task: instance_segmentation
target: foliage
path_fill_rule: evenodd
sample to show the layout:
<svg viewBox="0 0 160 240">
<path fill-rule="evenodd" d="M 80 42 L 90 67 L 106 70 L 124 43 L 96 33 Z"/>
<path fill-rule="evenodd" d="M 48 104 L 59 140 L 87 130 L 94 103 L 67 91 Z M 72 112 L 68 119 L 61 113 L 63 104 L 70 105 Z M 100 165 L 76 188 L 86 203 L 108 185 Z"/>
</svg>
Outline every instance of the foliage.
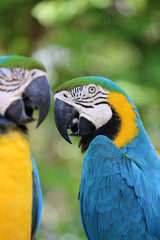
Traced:
<svg viewBox="0 0 160 240">
<path fill-rule="evenodd" d="M 160 5 L 159 1 L 139 0 L 51 0 L 46 1 L 32 0 L 6 0 L 0 2 L 0 55 L 17 54 L 31 56 L 43 62 L 48 71 L 49 80 L 51 84 L 53 91 L 62 83 L 67 80 L 72 78 L 87 75 L 92 75 L 108 77 L 122 87 L 132 98 L 139 110 L 145 127 L 153 143 L 157 148 L 159 147 L 160 123 L 160 100 L 159 96 L 160 84 Z M 72 146 L 62 140 L 55 127 L 53 120 L 53 105 L 45 123 L 36 131 L 33 124 L 30 127 L 31 132 L 30 136 L 33 153 L 37 162 L 41 180 L 44 198 L 44 206 L 42 224 L 39 239 L 72 240 L 85 239 L 80 220 L 79 205 L 77 198 L 79 189 L 81 167 L 83 157 L 77 147 L 77 142 L 74 138 Z"/>
</svg>

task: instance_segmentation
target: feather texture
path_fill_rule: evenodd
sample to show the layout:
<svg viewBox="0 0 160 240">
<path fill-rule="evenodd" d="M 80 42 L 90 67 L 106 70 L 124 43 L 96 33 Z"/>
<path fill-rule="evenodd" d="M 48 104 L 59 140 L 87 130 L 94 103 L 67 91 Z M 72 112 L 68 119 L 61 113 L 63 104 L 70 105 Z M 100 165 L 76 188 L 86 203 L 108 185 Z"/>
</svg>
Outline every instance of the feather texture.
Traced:
<svg viewBox="0 0 160 240">
<path fill-rule="evenodd" d="M 152 165 L 152 169 L 150 169 L 150 164 L 145 164 L 144 169 L 139 167 L 132 161 L 119 149 L 115 145 L 111 140 L 104 136 L 97 136 L 90 145 L 86 153 L 83 164 L 80 191 L 80 204 L 82 220 L 86 235 L 89 240 L 117 240 L 121 239 L 128 240 L 152 239 L 153 240 L 160 239 L 160 162 L 157 158 L 157 165 Z"/>
<path fill-rule="evenodd" d="M 123 90 L 110 80 L 102 77 L 89 76 L 70 80 L 59 87 L 55 95 L 55 105 L 58 106 L 58 102 L 61 101 L 64 109 L 75 108 L 77 115 L 67 111 L 71 120 L 69 124 L 67 117 L 62 120 L 63 113 L 57 115 L 56 111 L 63 111 L 60 109 L 56 108 L 55 114 L 56 121 L 63 123 L 58 129 L 62 135 L 67 139 L 67 130 L 70 129 L 73 136 L 81 136 L 80 145 L 83 151 L 87 151 L 84 158 L 82 170 L 82 174 L 79 198 L 80 202 L 81 216 L 84 229 L 88 240 L 156 240 L 160 239 L 160 159 L 159 152 L 156 151 L 147 135 L 142 123 L 137 109 L 130 97 Z M 82 116 L 87 119 L 89 123 L 95 126 L 94 130 L 89 132 L 79 131 L 87 126 L 80 121 Z M 91 87 L 94 91 L 94 96 L 89 92 Z M 81 107 L 77 104 L 77 100 L 82 103 Z M 99 100 L 97 105 L 97 96 L 104 100 Z"/>
<path fill-rule="evenodd" d="M 36 235 L 37 235 L 40 223 L 42 207 L 42 196 L 38 174 L 36 166 L 33 158 L 30 154 L 30 149 L 29 144 L 27 139 L 21 132 L 15 131 L 11 131 L 7 133 L 3 133 L 0 137 L 0 190 L 0 217 L 2 220 L 0 226 L 0 233 L 1 239 L 10 240 L 26 240 L 35 239 Z"/>
<path fill-rule="evenodd" d="M 0 228 L 0 238 L 7 240 L 27 240 L 31 239 L 32 206 L 32 173 L 33 169 L 31 160 L 30 155 L 30 149 L 28 141 L 24 135 L 18 131 L 9 131 L 11 132 L 3 133 L 0 137 L 0 217 L 1 221 Z"/>
<path fill-rule="evenodd" d="M 33 198 L 32 215 L 32 239 L 35 239 L 37 235 L 40 224 L 42 208 L 42 195 L 40 183 L 39 178 L 38 172 L 33 158 L 31 154 L 31 156 L 33 169 Z"/>
</svg>

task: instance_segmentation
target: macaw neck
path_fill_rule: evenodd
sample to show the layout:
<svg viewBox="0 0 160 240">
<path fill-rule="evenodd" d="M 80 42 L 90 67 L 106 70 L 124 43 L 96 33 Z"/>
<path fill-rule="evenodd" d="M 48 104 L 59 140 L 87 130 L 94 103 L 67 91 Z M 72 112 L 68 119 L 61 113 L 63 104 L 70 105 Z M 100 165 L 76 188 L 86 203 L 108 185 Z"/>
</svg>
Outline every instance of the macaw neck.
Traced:
<svg viewBox="0 0 160 240">
<path fill-rule="evenodd" d="M 138 135 L 134 138 L 133 138 L 131 142 L 120 148 L 124 153 L 130 157 L 135 158 L 138 162 L 142 164 L 142 166 L 146 164 L 146 162 L 148 166 L 154 164 L 154 161 L 157 161 L 157 157 L 158 159 L 159 157 L 147 134 L 142 123 L 140 119 L 137 121 L 137 125 L 139 130 Z"/>
<path fill-rule="evenodd" d="M 9 120 L 5 117 L 0 114 L 0 135 L 6 132 L 6 131 L 8 132 L 14 130 L 12 131 L 18 130 L 16 131 L 20 131 L 25 134 L 27 133 L 27 129 L 26 126 L 19 124 L 17 124 Z"/>
<path fill-rule="evenodd" d="M 111 119 L 105 124 L 95 131 L 90 134 L 89 134 L 82 136 L 81 141 L 80 139 L 79 147 L 81 147 L 82 151 L 83 152 L 84 152 L 88 149 L 89 145 L 94 138 L 99 135 L 103 135 L 107 137 L 113 141 L 117 136 L 120 130 L 121 121 L 120 120 L 118 116 L 114 110 L 115 109 L 112 109 L 113 115 Z M 120 138 L 120 140 L 121 140 L 121 135 L 118 139 Z M 121 141 L 123 143 L 125 141 Z M 119 147 L 118 145 L 117 147 Z"/>
</svg>

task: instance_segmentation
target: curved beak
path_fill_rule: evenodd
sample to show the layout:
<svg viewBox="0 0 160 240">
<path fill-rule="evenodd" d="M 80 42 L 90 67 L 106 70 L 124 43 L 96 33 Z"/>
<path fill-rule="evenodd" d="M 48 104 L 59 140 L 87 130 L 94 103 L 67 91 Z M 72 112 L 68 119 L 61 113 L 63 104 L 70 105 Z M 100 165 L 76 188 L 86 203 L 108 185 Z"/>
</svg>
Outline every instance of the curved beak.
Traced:
<svg viewBox="0 0 160 240">
<path fill-rule="evenodd" d="M 78 111 L 72 106 L 58 99 L 57 98 L 55 103 L 54 110 L 54 117 L 57 128 L 60 133 L 64 139 L 70 143 L 71 143 L 70 138 L 69 140 L 69 135 L 74 136 L 83 136 L 95 131 L 96 128 L 95 127 L 90 121 L 83 117 L 80 117 Z M 71 134 L 68 135 L 68 129 L 72 130 L 71 131 Z"/>
<path fill-rule="evenodd" d="M 54 119 L 58 130 L 64 139 L 70 143 L 72 143 L 71 142 L 68 135 L 67 129 L 70 129 L 70 126 L 73 118 L 76 116 L 77 110 L 73 107 L 69 105 L 58 99 L 57 98 L 55 103 L 54 110 Z"/>
<path fill-rule="evenodd" d="M 21 124 L 25 124 L 34 120 L 32 116 L 34 110 L 38 109 L 39 111 L 39 116 L 37 126 L 38 127 L 42 122 L 46 116 L 49 110 L 51 101 L 51 92 L 49 84 L 45 76 L 36 79 L 26 88 L 22 98 L 14 102 L 10 105 L 6 111 L 5 116 L 8 119 L 14 122 L 20 123 Z"/>
</svg>

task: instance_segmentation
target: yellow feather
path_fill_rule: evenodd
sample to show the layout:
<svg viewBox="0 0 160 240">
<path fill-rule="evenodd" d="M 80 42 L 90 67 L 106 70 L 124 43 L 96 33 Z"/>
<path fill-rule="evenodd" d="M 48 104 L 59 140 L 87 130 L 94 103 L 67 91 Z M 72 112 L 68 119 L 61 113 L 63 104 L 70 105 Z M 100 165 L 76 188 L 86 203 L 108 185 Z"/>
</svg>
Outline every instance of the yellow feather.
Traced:
<svg viewBox="0 0 160 240">
<path fill-rule="evenodd" d="M 158 149 L 157 152 L 160 158 L 160 151 Z"/>
<path fill-rule="evenodd" d="M 121 122 L 121 124 L 119 132 L 115 139 L 113 141 L 118 148 L 120 148 L 131 142 L 133 138 L 135 138 L 138 134 L 138 128 L 136 122 L 135 123 L 136 117 L 136 113 L 133 108 L 132 104 L 128 102 L 128 100 L 126 96 L 120 93 L 114 92 L 110 92 L 109 97 L 108 95 L 107 100 L 109 103 L 117 113 L 120 118 Z"/>
<path fill-rule="evenodd" d="M 15 131 L 11 131 L 7 133 L 0 136 L 0 239 L 7 240 L 31 240 L 31 225 L 32 203 L 32 164 L 30 156 L 30 150 L 28 140 L 19 132 Z"/>
</svg>

